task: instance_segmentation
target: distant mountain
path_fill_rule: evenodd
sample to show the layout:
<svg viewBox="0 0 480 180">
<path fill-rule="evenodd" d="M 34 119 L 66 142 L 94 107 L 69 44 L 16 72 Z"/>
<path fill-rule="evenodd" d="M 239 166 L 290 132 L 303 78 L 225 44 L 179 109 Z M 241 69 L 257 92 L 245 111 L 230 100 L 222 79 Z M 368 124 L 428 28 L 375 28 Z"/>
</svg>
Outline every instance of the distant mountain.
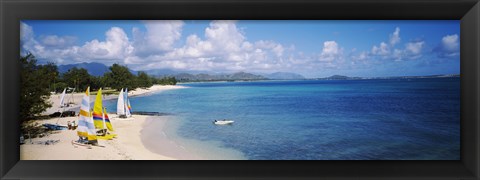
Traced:
<svg viewBox="0 0 480 180">
<path fill-rule="evenodd" d="M 146 70 L 145 72 L 150 75 L 157 76 L 166 76 L 176 74 L 177 74 L 179 73 L 175 71 L 170 69 L 154 69 L 152 70 Z"/>
<path fill-rule="evenodd" d="M 84 63 L 74 64 L 60 65 L 59 64 L 58 69 L 60 73 L 64 73 L 71 69 L 75 67 L 79 69 L 81 68 L 86 69 L 89 74 L 95 76 L 103 76 L 105 73 L 110 71 L 108 66 L 105 66 L 107 65 L 100 63 L 93 62 L 89 63 Z M 133 70 L 129 69 L 132 74 L 137 75 L 138 72 Z"/>
<path fill-rule="evenodd" d="M 354 79 L 351 77 L 339 75 L 334 75 L 329 77 L 328 77 L 325 79 L 337 80 L 341 80 Z M 354 78 L 356 79 L 357 79 L 359 78 Z"/>
<path fill-rule="evenodd" d="M 219 74 L 213 75 L 204 73 L 196 74 L 185 73 L 181 73 L 174 75 L 173 75 L 177 80 L 182 82 L 191 81 L 233 81 L 240 80 L 244 81 L 251 80 L 266 80 L 267 78 L 263 76 L 244 72 L 236 72 L 238 73 L 228 74 Z"/>
<path fill-rule="evenodd" d="M 231 74 L 225 73 L 219 73 L 204 71 L 186 71 L 167 69 L 156 69 L 152 70 L 146 70 L 145 72 L 150 75 L 157 77 L 173 76 L 179 79 L 187 79 L 196 81 L 200 81 L 204 80 L 208 81 L 229 80 L 256 80 L 261 79 L 282 80 L 303 79 L 307 79 L 301 75 L 293 73 L 285 72 L 278 72 L 270 74 L 255 74 L 243 72 L 239 72 Z"/>
<path fill-rule="evenodd" d="M 265 75 L 268 79 L 279 80 L 295 80 L 306 79 L 305 77 L 299 74 L 286 72 L 276 72 L 271 74 Z"/>
<path fill-rule="evenodd" d="M 178 80 L 183 81 L 191 81 L 198 80 L 198 78 L 194 75 L 186 73 L 181 73 L 173 76 Z"/>
<path fill-rule="evenodd" d="M 359 77 L 351 77 L 340 75 L 333 75 L 328 77 L 322 78 L 317 78 L 315 79 L 322 80 L 350 80 L 363 79 L 365 78 Z"/>
<path fill-rule="evenodd" d="M 83 68 L 86 69 L 89 74 L 95 76 L 101 76 L 105 73 L 109 71 L 108 67 L 105 65 L 101 63 L 92 62 L 90 63 L 84 63 L 74 64 L 60 65 L 59 64 L 58 69 L 60 73 L 64 73 L 71 69 L 75 67 L 81 69 L 79 68 Z"/>
<path fill-rule="evenodd" d="M 238 72 L 236 73 L 235 73 L 231 75 L 227 75 L 228 78 L 234 80 L 238 80 L 236 79 L 243 80 L 255 80 L 268 79 L 260 75 L 256 75 L 249 73 L 242 72 Z"/>
</svg>

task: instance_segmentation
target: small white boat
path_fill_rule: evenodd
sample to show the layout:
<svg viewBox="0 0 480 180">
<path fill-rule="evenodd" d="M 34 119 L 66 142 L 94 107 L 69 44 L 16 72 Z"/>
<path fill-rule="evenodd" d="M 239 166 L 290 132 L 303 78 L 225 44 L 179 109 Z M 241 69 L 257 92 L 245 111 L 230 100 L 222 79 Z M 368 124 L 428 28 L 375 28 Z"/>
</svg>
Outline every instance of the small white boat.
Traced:
<svg viewBox="0 0 480 180">
<path fill-rule="evenodd" d="M 217 120 L 213 121 L 214 124 L 219 125 L 225 125 L 234 123 L 234 121 L 232 120 Z"/>
</svg>

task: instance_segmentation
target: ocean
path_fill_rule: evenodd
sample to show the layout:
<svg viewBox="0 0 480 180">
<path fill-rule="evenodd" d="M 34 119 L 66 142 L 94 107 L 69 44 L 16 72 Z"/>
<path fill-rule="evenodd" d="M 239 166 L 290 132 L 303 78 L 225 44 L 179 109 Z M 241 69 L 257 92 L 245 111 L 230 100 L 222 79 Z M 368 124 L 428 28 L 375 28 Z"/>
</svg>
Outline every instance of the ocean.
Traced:
<svg viewBox="0 0 480 180">
<path fill-rule="evenodd" d="M 423 79 L 383 79 L 361 80 L 318 80 L 227 82 L 182 83 L 186 88 L 171 90 L 130 98 L 133 111 L 146 111 L 166 113 L 170 114 L 168 134 L 186 148 L 206 158 L 264 160 L 460 160 L 460 78 L 425 78 Z M 236 121 L 231 125 L 213 125 L 212 120 L 227 119 Z M 104 102 L 109 109 L 116 109 L 116 101 L 111 100 Z M 215 153 L 219 149 L 225 149 L 223 153 Z"/>
</svg>

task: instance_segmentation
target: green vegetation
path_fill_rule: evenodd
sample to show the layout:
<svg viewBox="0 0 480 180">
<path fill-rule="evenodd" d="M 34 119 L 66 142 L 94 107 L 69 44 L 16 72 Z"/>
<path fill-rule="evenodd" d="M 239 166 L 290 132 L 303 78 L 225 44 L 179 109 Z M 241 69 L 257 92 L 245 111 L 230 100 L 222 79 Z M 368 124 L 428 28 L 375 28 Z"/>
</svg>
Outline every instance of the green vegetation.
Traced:
<svg viewBox="0 0 480 180">
<path fill-rule="evenodd" d="M 73 68 L 62 74 L 61 78 L 61 82 L 64 82 L 69 87 L 73 87 L 78 90 L 85 89 L 91 84 L 91 77 L 87 71 L 88 70 L 82 69 L 84 68 L 79 69 L 75 68 Z"/>
<path fill-rule="evenodd" d="M 105 85 L 110 87 L 119 91 L 123 88 L 135 89 L 136 85 L 134 75 L 130 72 L 128 68 L 117 64 L 114 64 L 109 68 L 110 72 L 108 72 L 104 75 L 105 79 Z"/>
<path fill-rule="evenodd" d="M 155 79 L 150 77 L 144 72 L 140 71 L 141 72 L 138 72 L 137 82 L 139 87 L 143 88 L 147 88 L 152 86 L 154 83 L 152 82 L 156 81 Z"/>
<path fill-rule="evenodd" d="M 104 89 L 103 94 L 116 94 L 123 88 L 127 88 L 131 90 L 138 88 L 148 88 L 155 84 L 164 85 L 176 85 L 177 81 L 174 77 L 157 78 L 150 76 L 144 72 L 138 72 L 138 75 L 132 74 L 128 68 L 114 63 L 109 69 L 110 71 L 99 77 L 90 75 L 86 69 L 80 68 L 73 68 L 62 74 L 58 73 L 58 68 L 55 64 L 51 63 L 44 65 L 37 65 L 37 61 L 33 54 L 28 54 L 20 57 L 21 70 L 20 115 L 20 121 L 24 121 L 33 119 L 52 105 L 48 103 L 51 92 L 62 92 L 64 88 L 71 87 L 75 88 L 75 92 L 83 92 L 89 85 L 93 93 L 100 88 Z"/>
<path fill-rule="evenodd" d="M 116 94 L 123 88 L 127 88 L 131 90 L 138 88 L 146 88 L 150 87 L 155 84 L 164 85 L 176 85 L 177 82 L 175 78 L 173 77 L 156 78 L 145 73 L 141 71 L 136 75 L 132 74 L 128 68 L 124 66 L 118 64 L 114 64 L 108 68 L 110 71 L 106 73 L 102 76 L 96 76 L 90 75 L 86 69 L 80 68 L 73 68 L 66 72 L 58 76 L 54 86 L 50 86 L 50 91 L 60 92 L 67 87 L 74 87 L 76 92 L 84 91 L 89 85 L 92 91 L 98 90 L 100 88 L 104 89 L 104 94 Z"/>
<path fill-rule="evenodd" d="M 21 86 L 20 91 L 20 120 L 22 122 L 40 114 L 41 113 L 52 105 L 47 101 L 50 95 L 49 87 L 53 84 L 58 74 L 57 66 L 51 63 L 44 65 L 36 65 L 37 61 L 35 57 L 31 54 L 27 54 L 26 56 L 21 56 L 20 59 L 21 69 L 20 74 L 20 82 Z"/>
<path fill-rule="evenodd" d="M 170 85 L 176 85 L 177 81 L 176 81 L 175 77 L 165 77 L 161 79 L 154 79 L 153 82 L 155 84 Z"/>
</svg>

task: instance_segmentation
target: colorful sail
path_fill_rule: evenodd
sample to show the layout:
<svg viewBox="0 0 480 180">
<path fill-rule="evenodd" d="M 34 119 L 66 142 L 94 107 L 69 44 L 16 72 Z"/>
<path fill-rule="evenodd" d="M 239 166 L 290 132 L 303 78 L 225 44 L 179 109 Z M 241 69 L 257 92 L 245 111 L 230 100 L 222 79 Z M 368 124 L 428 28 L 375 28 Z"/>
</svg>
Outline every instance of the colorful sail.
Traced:
<svg viewBox="0 0 480 180">
<path fill-rule="evenodd" d="M 126 88 L 126 92 L 127 96 L 126 101 L 125 100 L 128 109 L 131 115 L 132 110 L 128 96 L 128 88 Z"/>
<path fill-rule="evenodd" d="M 131 108 L 129 106 L 128 91 L 128 87 L 127 89 L 126 87 L 124 95 L 125 97 L 124 96 L 125 110 L 125 114 L 128 118 L 129 117 L 131 116 L 131 112 L 130 110 Z"/>
<path fill-rule="evenodd" d="M 60 102 L 60 107 L 64 107 L 65 105 L 64 101 L 66 93 L 66 88 L 65 88 L 62 93 L 61 95 Z"/>
<path fill-rule="evenodd" d="M 132 110 L 129 99 L 128 98 L 126 102 L 128 109 L 130 116 L 132 111 Z"/>
<path fill-rule="evenodd" d="M 122 88 L 119 94 L 117 102 L 117 115 L 125 115 L 125 107 L 124 103 L 125 105 L 124 99 L 123 88 Z"/>
<path fill-rule="evenodd" d="M 112 131 L 113 131 L 113 129 L 109 119 L 108 116 L 104 110 L 103 104 L 102 101 L 102 92 L 101 88 L 100 88 L 97 93 L 95 102 L 94 103 L 93 118 L 95 126 L 95 128 L 100 129 L 108 129 Z"/>
<path fill-rule="evenodd" d="M 104 125 L 106 126 L 108 130 L 113 131 L 114 131 L 113 127 L 110 122 L 110 120 L 107 113 L 106 109 L 104 106 L 103 115 L 104 121 Z"/>
<path fill-rule="evenodd" d="M 83 137 L 84 137 L 90 142 L 88 143 L 97 144 L 96 130 L 95 129 L 94 123 L 92 117 L 91 119 L 90 106 L 89 87 L 88 87 L 82 99 L 82 101 L 80 109 L 77 131 L 78 136 Z"/>
</svg>

